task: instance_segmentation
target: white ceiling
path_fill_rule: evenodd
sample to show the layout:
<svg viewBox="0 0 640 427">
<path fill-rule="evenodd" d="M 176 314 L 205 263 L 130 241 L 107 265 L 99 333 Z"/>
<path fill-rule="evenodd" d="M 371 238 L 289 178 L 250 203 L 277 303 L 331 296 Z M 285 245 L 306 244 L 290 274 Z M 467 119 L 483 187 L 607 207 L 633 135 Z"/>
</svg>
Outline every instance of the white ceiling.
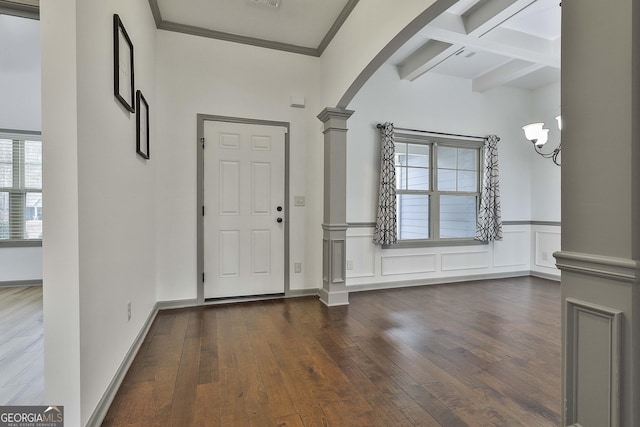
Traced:
<svg viewBox="0 0 640 427">
<path fill-rule="evenodd" d="M 319 56 L 359 0 L 352 0 L 259 0 L 149 0 L 159 28 L 241 42 L 315 56 Z M 264 3 L 280 3 L 276 8 Z"/>
</svg>

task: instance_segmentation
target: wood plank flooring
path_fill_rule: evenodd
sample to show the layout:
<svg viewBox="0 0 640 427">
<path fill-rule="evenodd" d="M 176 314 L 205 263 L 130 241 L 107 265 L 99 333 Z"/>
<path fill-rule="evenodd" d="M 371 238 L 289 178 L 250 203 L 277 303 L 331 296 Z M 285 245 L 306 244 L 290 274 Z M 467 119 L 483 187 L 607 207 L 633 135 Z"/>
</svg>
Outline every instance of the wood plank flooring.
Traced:
<svg viewBox="0 0 640 427">
<path fill-rule="evenodd" d="M 431 286 L 350 294 L 350 306 L 327 308 L 314 297 L 166 311 L 160 312 L 109 410 L 102 426 L 448 426 L 560 426 L 560 287 L 558 283 L 529 277 L 523 278 Z"/>
<path fill-rule="evenodd" d="M 0 288 L 0 406 L 9 405 L 44 405 L 44 363 L 43 328 L 42 287 L 38 286 L 22 287 Z"/>
</svg>

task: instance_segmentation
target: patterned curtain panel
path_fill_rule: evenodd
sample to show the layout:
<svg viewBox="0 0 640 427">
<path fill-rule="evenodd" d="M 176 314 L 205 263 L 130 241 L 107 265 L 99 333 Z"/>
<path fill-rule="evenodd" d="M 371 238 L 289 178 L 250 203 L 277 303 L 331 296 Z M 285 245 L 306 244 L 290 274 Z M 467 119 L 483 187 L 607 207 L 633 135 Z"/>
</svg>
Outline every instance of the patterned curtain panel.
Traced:
<svg viewBox="0 0 640 427">
<path fill-rule="evenodd" d="M 396 243 L 397 238 L 396 197 L 395 158 L 394 131 L 393 124 L 386 122 L 381 128 L 381 160 L 379 194 L 377 220 L 374 232 L 373 243 L 383 245 L 390 245 Z"/>
<path fill-rule="evenodd" d="M 499 185 L 498 158 L 497 144 L 500 139 L 496 135 L 491 135 L 485 139 L 484 148 L 484 163 L 485 167 L 481 192 L 481 197 L 476 230 L 476 240 L 485 241 L 502 240 L 502 230 L 501 209 Z"/>
</svg>

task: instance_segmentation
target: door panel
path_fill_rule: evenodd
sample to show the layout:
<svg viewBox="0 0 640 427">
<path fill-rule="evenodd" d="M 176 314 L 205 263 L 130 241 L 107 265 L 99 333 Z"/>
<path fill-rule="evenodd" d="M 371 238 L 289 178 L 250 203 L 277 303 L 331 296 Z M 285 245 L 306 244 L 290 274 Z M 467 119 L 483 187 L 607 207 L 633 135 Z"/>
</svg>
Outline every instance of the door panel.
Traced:
<svg viewBox="0 0 640 427">
<path fill-rule="evenodd" d="M 285 128 L 273 126 L 205 121 L 204 134 L 207 143 L 204 153 L 204 203 L 206 207 L 204 221 L 204 269 L 205 275 L 204 298 L 213 298 L 284 293 L 284 282 L 285 222 L 278 222 L 278 218 L 284 218 L 284 211 L 278 211 L 277 207 L 285 208 L 285 167 L 284 160 Z"/>
</svg>

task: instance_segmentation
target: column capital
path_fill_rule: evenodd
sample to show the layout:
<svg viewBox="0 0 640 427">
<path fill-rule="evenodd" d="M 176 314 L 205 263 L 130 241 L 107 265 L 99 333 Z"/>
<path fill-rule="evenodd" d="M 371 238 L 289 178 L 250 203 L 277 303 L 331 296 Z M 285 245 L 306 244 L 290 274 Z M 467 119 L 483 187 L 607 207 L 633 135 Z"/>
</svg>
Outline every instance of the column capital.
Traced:
<svg viewBox="0 0 640 427">
<path fill-rule="evenodd" d="M 321 121 L 326 124 L 332 119 L 343 120 L 346 125 L 346 120 L 350 118 L 350 116 L 355 112 L 352 110 L 348 110 L 337 108 L 326 107 L 318 114 L 317 118 Z"/>
</svg>

